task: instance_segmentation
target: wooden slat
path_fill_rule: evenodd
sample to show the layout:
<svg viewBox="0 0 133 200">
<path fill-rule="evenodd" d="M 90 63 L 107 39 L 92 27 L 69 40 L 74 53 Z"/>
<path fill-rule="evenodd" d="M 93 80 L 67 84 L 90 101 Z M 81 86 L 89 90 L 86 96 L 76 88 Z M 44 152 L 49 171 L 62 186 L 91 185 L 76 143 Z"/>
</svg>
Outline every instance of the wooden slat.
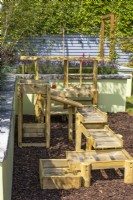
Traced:
<svg viewBox="0 0 133 200">
<path fill-rule="evenodd" d="M 45 147 L 46 145 L 46 143 L 22 143 L 21 146 L 24 147 Z"/>
</svg>

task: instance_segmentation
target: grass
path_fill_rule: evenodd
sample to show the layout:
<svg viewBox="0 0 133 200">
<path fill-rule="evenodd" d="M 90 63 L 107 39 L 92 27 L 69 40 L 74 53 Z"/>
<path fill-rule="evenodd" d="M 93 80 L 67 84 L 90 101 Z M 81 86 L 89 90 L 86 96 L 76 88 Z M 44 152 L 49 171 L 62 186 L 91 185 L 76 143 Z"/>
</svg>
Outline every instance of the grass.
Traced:
<svg viewBox="0 0 133 200">
<path fill-rule="evenodd" d="M 131 113 L 129 114 L 133 114 L 133 93 L 131 97 L 127 97 L 126 104 L 126 112 Z"/>
</svg>

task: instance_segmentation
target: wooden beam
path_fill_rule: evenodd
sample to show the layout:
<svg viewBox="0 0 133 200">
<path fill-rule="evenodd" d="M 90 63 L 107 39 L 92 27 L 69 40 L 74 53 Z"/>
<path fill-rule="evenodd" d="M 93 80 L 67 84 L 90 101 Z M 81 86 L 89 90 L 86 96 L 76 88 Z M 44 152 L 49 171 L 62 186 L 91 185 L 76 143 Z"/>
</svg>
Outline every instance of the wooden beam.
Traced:
<svg viewBox="0 0 133 200">
<path fill-rule="evenodd" d="M 109 18 L 113 15 L 115 15 L 111 13 L 103 16 L 102 17 L 103 20 Z"/>
<path fill-rule="evenodd" d="M 78 107 L 83 108 L 84 106 L 84 105 L 78 102 L 68 99 L 64 97 L 57 96 L 51 95 L 51 99 L 62 103 L 76 107 Z"/>
<path fill-rule="evenodd" d="M 62 61 L 60 60 L 65 61 L 63 60 L 70 61 L 95 61 L 93 60 L 102 61 L 109 61 L 111 60 L 107 57 L 103 58 L 104 57 L 76 57 L 72 56 L 68 57 L 60 56 L 22 56 L 21 55 L 20 60 L 34 60 L 32 61 L 39 60 L 55 60 Z"/>
<path fill-rule="evenodd" d="M 100 34 L 100 57 L 104 57 L 104 29 L 105 27 L 104 20 L 102 20 Z"/>
</svg>

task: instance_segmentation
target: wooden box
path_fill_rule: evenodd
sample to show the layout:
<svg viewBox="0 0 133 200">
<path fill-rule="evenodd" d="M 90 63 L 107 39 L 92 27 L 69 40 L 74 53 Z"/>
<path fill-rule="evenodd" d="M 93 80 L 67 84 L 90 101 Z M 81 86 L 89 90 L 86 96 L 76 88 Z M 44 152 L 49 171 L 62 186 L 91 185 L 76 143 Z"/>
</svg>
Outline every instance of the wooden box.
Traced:
<svg viewBox="0 0 133 200">
<path fill-rule="evenodd" d="M 81 181 L 82 179 L 81 174 L 80 172 L 75 174 L 69 170 L 68 163 L 66 159 L 40 159 L 39 162 L 39 172 L 41 188 L 44 189 L 67 189 L 80 188 L 81 186 Z"/>
</svg>

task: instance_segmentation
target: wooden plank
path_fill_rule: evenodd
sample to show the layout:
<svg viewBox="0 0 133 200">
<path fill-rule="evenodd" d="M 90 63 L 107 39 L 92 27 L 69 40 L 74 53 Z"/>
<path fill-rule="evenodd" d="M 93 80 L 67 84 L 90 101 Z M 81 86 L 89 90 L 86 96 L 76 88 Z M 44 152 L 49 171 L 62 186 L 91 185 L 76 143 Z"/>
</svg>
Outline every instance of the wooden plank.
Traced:
<svg viewBox="0 0 133 200">
<path fill-rule="evenodd" d="M 47 168 L 54 168 L 52 167 L 59 168 L 67 168 L 68 167 L 68 163 L 67 159 L 40 159 L 40 161 L 43 169 L 44 167 Z"/>
<path fill-rule="evenodd" d="M 44 129 L 45 128 L 45 124 L 43 123 L 23 123 L 23 129 L 33 129 L 35 128 L 40 129 Z"/>
<path fill-rule="evenodd" d="M 24 143 L 24 141 L 21 145 L 21 147 L 46 147 L 46 143 Z"/>
<path fill-rule="evenodd" d="M 31 131 L 26 131 L 28 130 L 25 131 L 24 129 L 23 133 L 23 137 L 44 137 L 44 130 L 38 130 L 36 131 L 32 129 Z"/>
<path fill-rule="evenodd" d="M 102 61 L 109 61 L 111 60 L 107 57 L 108 58 L 104 57 L 105 58 L 101 57 L 78 57 L 70 56 L 72 57 L 57 56 L 20 56 L 20 60 L 57 60 L 62 61 L 60 60 L 64 61 L 62 60 L 75 61 L 95 61 L 93 60 Z"/>
<path fill-rule="evenodd" d="M 80 78 L 84 76 L 85 77 L 92 77 L 93 79 L 94 74 L 93 73 L 89 74 L 81 73 L 69 73 L 68 76 L 75 76 L 80 77 Z M 81 85 L 80 86 L 81 88 Z"/>
</svg>

